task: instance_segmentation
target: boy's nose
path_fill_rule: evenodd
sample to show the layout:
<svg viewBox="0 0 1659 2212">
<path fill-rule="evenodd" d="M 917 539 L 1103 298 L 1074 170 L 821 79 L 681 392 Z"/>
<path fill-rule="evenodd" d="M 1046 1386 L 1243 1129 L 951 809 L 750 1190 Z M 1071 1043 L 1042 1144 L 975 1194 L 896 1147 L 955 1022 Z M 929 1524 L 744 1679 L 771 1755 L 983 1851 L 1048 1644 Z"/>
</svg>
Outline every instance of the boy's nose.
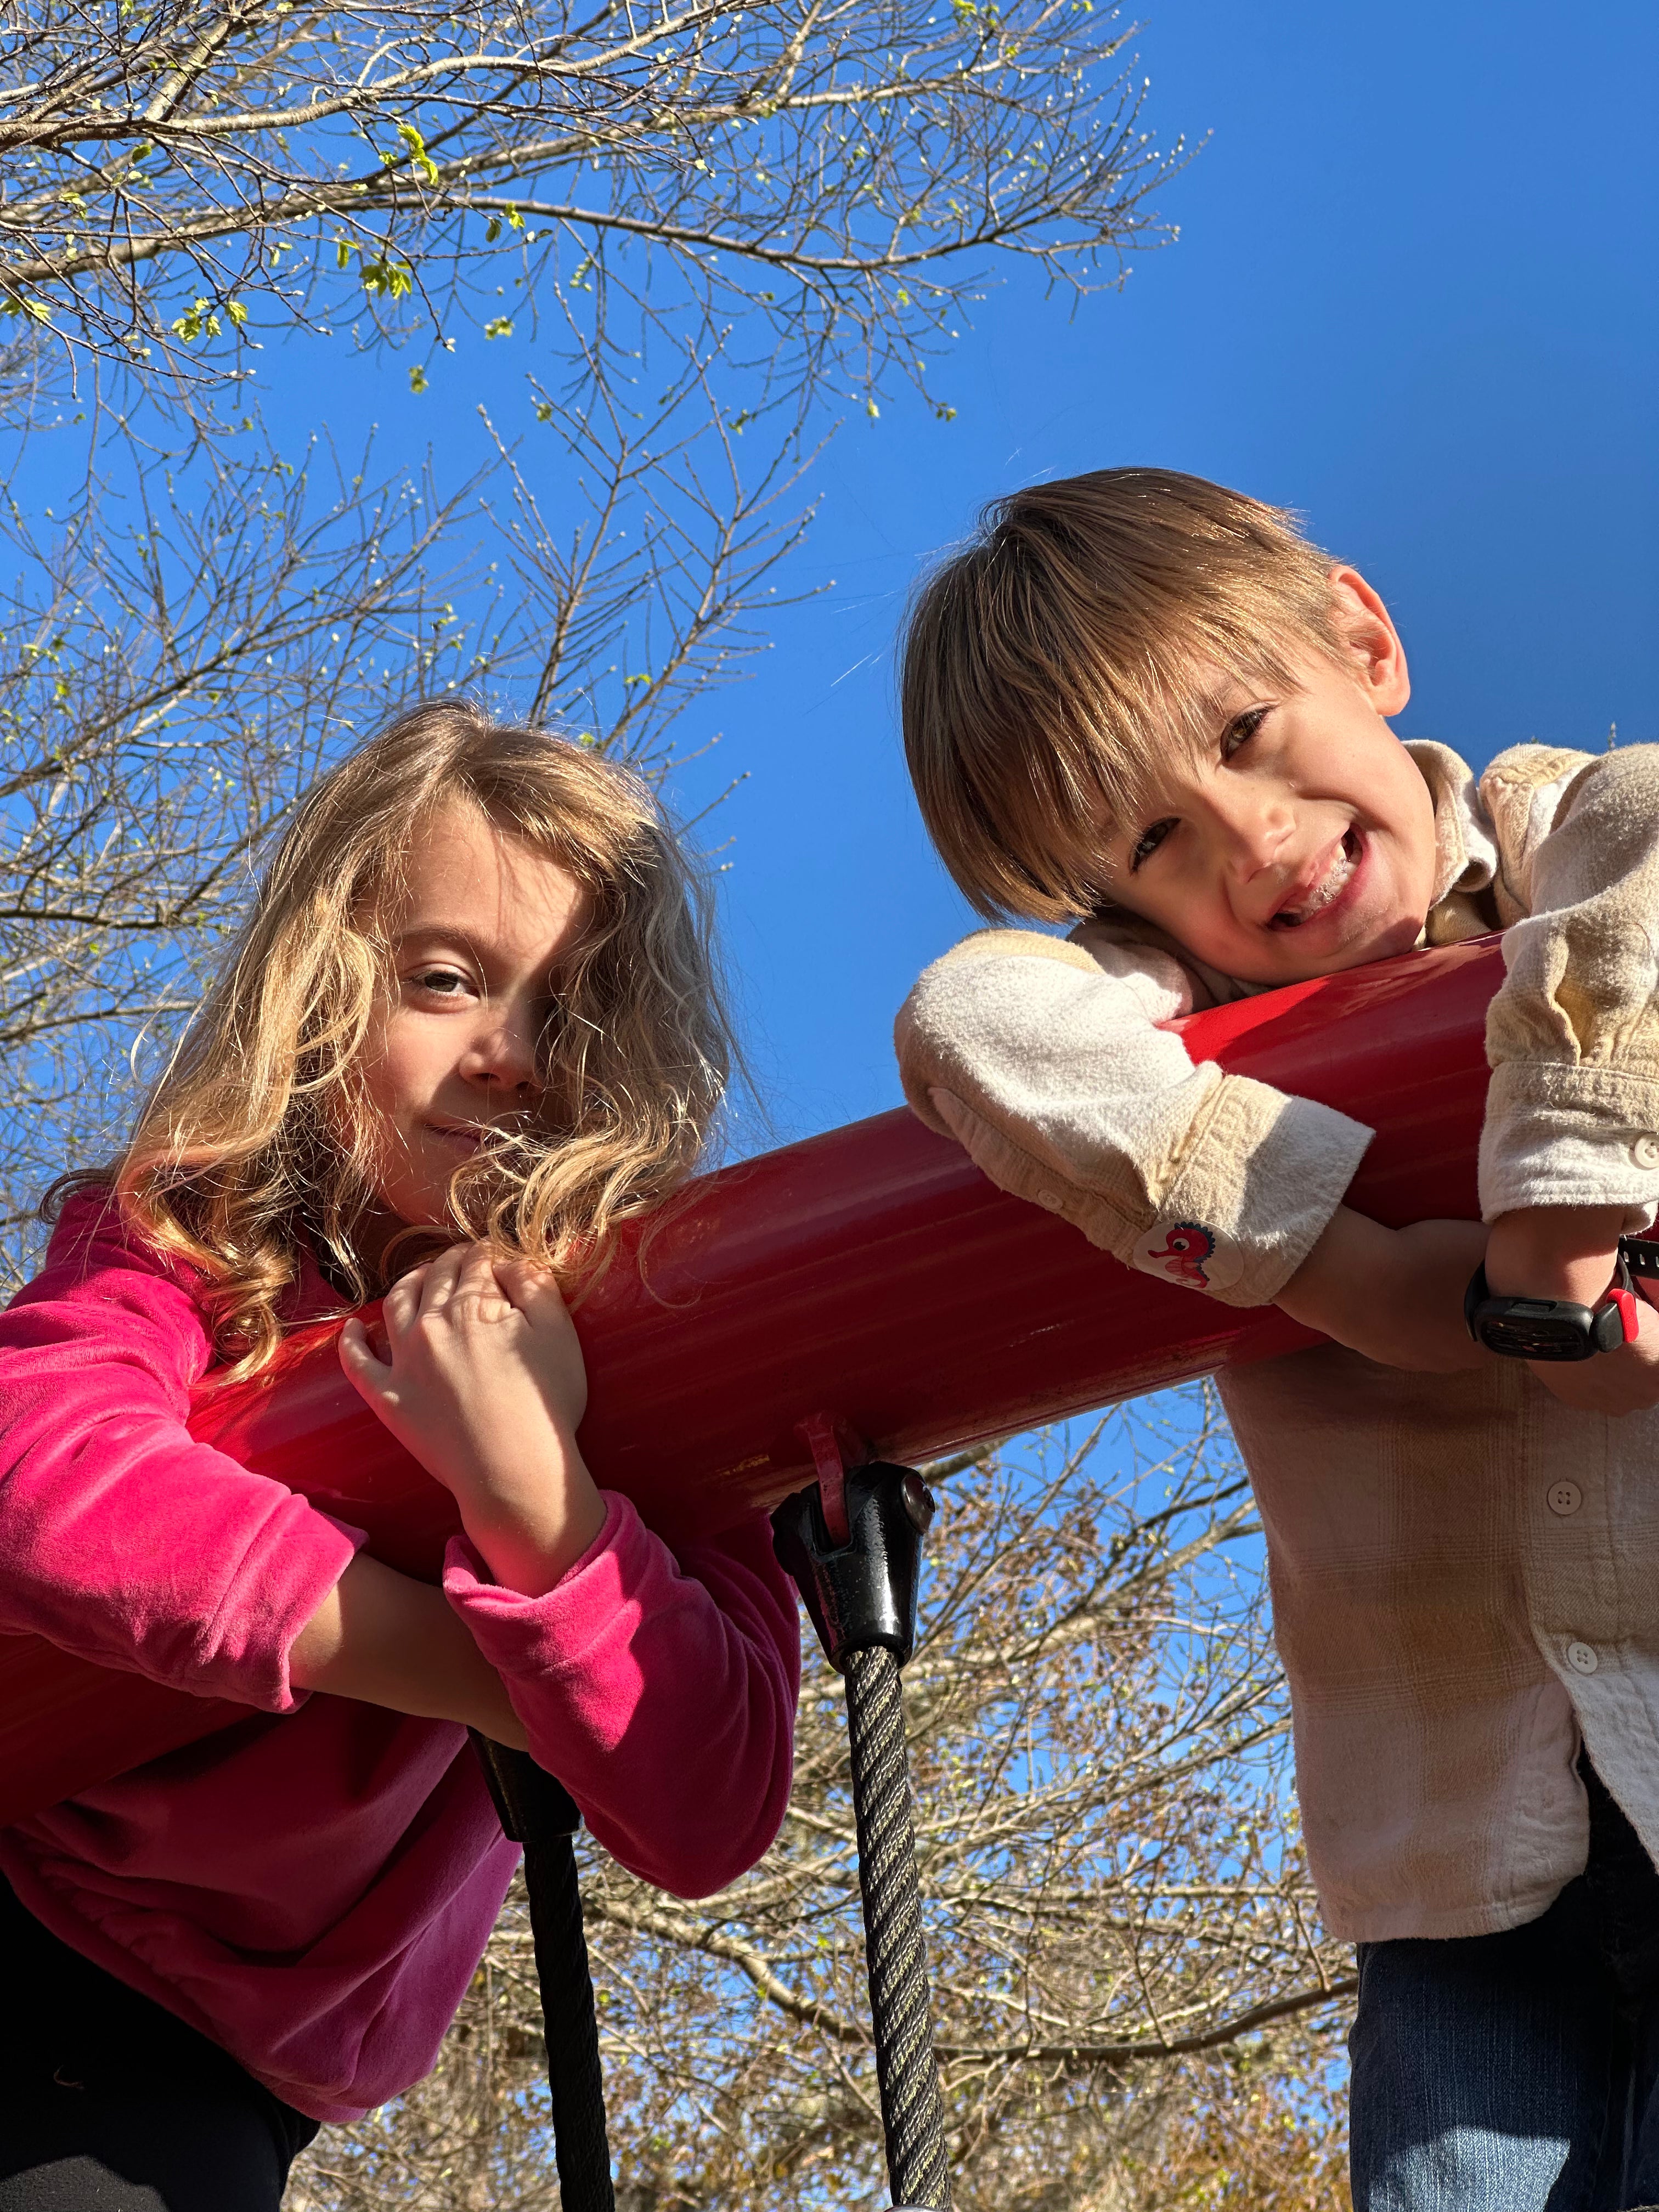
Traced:
<svg viewBox="0 0 1659 2212">
<path fill-rule="evenodd" d="M 1279 861 L 1294 826 L 1291 809 L 1266 795 L 1243 799 L 1233 799 L 1218 811 L 1227 871 L 1236 881 L 1244 884 Z"/>
</svg>

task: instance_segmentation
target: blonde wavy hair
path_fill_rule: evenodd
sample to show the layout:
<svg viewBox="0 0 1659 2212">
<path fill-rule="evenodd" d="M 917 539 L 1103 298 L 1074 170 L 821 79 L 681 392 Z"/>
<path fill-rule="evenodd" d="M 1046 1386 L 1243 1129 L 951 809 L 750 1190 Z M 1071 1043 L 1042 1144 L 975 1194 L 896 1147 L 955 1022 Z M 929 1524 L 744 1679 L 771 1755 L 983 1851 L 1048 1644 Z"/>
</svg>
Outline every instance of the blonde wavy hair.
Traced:
<svg viewBox="0 0 1659 2212">
<path fill-rule="evenodd" d="M 527 1127 L 493 1133 L 451 1179 L 447 1237 L 488 1237 L 581 1284 L 605 1263 L 620 1224 L 653 1206 L 691 1171 L 708 1137 L 734 1056 L 713 951 L 708 900 L 647 787 L 633 774 L 544 731 L 500 723 L 469 703 L 443 702 L 406 713 L 317 781 L 299 805 L 260 882 L 252 913 L 114 1165 L 65 1176 L 47 1203 L 57 1212 L 77 1188 L 112 1187 L 132 1229 L 202 1273 L 215 1348 L 235 1376 L 263 1366 L 282 1338 L 281 1304 L 313 1249 L 349 1305 L 385 1287 L 355 1239 L 377 1192 L 377 1119 L 364 1111 L 359 1066 L 378 998 L 393 974 L 383 916 L 395 903 L 414 833 L 441 807 L 459 801 L 570 872 L 585 890 L 582 925 L 555 979 L 555 1012 L 539 1046 L 541 1097 Z"/>
</svg>

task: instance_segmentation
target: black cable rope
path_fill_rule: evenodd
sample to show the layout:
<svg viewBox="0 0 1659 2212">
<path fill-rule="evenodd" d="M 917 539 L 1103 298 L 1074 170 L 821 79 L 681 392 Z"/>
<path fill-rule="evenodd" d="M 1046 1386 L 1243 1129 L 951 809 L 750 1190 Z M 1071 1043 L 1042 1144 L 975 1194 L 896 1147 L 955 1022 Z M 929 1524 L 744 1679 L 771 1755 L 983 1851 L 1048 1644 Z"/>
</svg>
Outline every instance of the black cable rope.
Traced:
<svg viewBox="0 0 1659 2212">
<path fill-rule="evenodd" d="M 844 1668 L 872 2014 L 890 2179 L 895 2199 L 900 2205 L 949 2209 L 951 2203 L 943 2102 L 933 2048 L 931 2004 L 917 1873 L 899 1662 L 890 1649 L 877 1646 L 847 1653 Z"/>
<path fill-rule="evenodd" d="M 785 1501 L 773 1514 L 775 1547 L 801 1592 L 828 1658 L 844 1676 L 873 2038 L 894 2212 L 949 2212 L 951 2196 L 943 2100 L 934 2049 L 912 1813 L 901 1671 L 914 1646 L 922 1540 L 935 1510 L 933 1498 L 915 1470 L 878 1462 L 844 1472 L 844 1532 L 831 1535 L 818 1485 Z"/>
<path fill-rule="evenodd" d="M 490 1741 L 474 1732 L 473 1739 L 506 1835 L 524 1845 L 526 1881 L 544 2021 L 556 2162 L 562 2212 L 615 2212 L 593 1989 L 585 1936 L 573 1838 L 581 1824 L 579 1810 L 562 1785 L 525 1753 Z"/>
</svg>

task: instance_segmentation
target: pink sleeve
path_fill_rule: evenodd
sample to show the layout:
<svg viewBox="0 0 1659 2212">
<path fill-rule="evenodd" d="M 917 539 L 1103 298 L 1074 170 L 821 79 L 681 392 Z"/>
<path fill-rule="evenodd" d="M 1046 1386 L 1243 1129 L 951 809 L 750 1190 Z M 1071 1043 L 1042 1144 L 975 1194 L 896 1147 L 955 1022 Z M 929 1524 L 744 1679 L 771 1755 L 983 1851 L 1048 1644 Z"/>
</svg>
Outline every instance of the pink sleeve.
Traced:
<svg viewBox="0 0 1659 2212">
<path fill-rule="evenodd" d="M 94 1199 L 66 1208 L 41 1273 L 0 1316 L 0 1632 L 40 1633 L 68 1652 L 185 1690 L 283 1712 L 301 1701 L 289 1682 L 289 1650 L 362 1540 L 287 1489 L 191 1438 L 185 1428 L 190 1389 L 209 1365 L 210 1349 L 187 1274 L 125 1239 L 112 1206 Z"/>
<path fill-rule="evenodd" d="M 568 1789 L 596 1838 L 629 1870 L 680 1896 L 711 1895 L 754 1864 L 777 1835 L 789 1797 L 799 1669 L 799 1617 L 793 1588 L 775 1559 L 767 1521 L 757 1515 L 722 1536 L 674 1553 L 644 1527 L 629 1500 L 607 1493 L 607 1522 L 592 1547 L 550 1592 L 532 1600 L 486 1581 L 483 1561 L 463 1538 L 451 1540 L 444 1587 L 485 1656 L 503 1678 L 538 1761 Z"/>
</svg>

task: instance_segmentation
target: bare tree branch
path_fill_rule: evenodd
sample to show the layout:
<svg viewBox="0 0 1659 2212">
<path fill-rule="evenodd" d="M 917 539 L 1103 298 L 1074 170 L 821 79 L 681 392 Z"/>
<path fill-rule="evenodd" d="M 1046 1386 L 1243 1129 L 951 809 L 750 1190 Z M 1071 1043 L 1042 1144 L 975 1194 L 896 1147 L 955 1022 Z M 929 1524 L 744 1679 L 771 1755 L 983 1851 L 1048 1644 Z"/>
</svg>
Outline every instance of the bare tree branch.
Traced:
<svg viewBox="0 0 1659 2212">
<path fill-rule="evenodd" d="M 1179 158 L 1153 148 L 1114 12 L 1065 0 L 812 0 L 640 9 L 616 0 L 590 9 L 477 0 L 459 16 L 435 0 L 322 10 L 277 0 L 179 0 L 94 15 L 70 0 L 12 0 L 0 39 L 0 298 L 41 340 L 204 395 L 225 349 L 241 374 L 258 334 L 349 325 L 361 343 L 415 342 L 428 374 L 441 343 L 470 323 L 499 335 L 552 291 L 580 292 L 598 269 L 660 318 L 669 300 L 690 311 L 706 337 L 758 316 L 775 367 L 796 392 L 872 388 L 892 370 L 915 380 L 999 262 L 1017 255 L 1079 292 L 1119 281 L 1125 252 L 1158 236 L 1146 197 Z"/>
</svg>

